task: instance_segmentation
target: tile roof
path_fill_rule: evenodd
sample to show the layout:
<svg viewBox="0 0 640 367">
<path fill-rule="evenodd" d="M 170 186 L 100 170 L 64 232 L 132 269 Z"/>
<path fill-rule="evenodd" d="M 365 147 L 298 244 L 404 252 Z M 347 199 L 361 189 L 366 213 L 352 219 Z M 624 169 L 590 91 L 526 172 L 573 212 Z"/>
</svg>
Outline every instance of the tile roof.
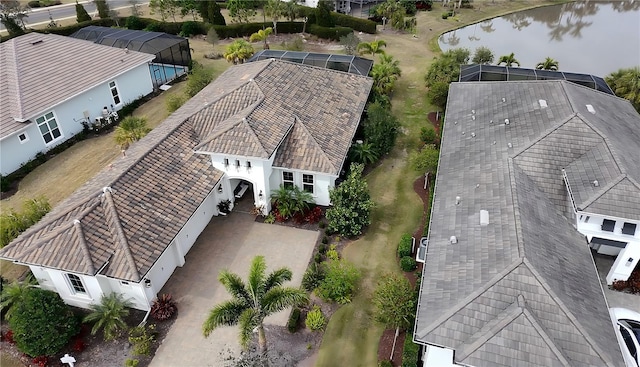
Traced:
<svg viewBox="0 0 640 367">
<path fill-rule="evenodd" d="M 640 150 L 640 117 L 628 102 L 584 87 L 576 87 L 564 81 L 496 82 L 452 83 L 450 90 L 431 219 L 426 261 L 423 272 L 414 339 L 419 342 L 453 348 L 456 362 L 477 366 L 546 366 L 559 365 L 582 366 L 624 365 L 590 251 L 583 236 L 576 231 L 565 215 L 568 199 L 563 179 L 564 168 L 570 182 L 598 165 L 617 161 L 616 166 L 603 168 L 600 188 L 612 190 L 607 184 L 614 182 L 617 189 L 627 193 L 634 189 L 628 186 L 640 169 L 629 156 Z M 620 120 L 594 119 L 581 102 L 589 99 L 596 108 L 596 116 L 605 115 L 613 108 Z M 632 202 L 621 206 L 629 213 L 640 213 L 640 206 Z M 490 225 L 480 226 L 480 210 L 488 210 Z M 449 243 L 450 236 L 456 236 L 457 244 Z M 631 179 L 626 181 L 617 179 L 621 174 Z M 540 99 L 546 100 L 548 107 L 541 107 Z M 588 197 L 594 194 L 585 191 L 579 194 Z M 460 203 L 456 206 L 456 195 L 461 197 Z M 616 135 L 631 134 L 631 138 Z"/>
<path fill-rule="evenodd" d="M 237 66 L 228 70 L 212 83 L 212 88 L 223 90 L 208 106 L 191 117 L 201 142 L 195 149 L 199 151 L 268 158 L 275 153 L 274 166 L 319 172 L 338 175 L 353 138 L 372 85 L 372 78 L 280 60 L 264 60 Z M 240 82 L 238 78 L 239 73 L 243 75 Z"/>
<path fill-rule="evenodd" d="M 58 35 L 32 32 L 9 40 L 0 44 L 0 112 L 0 139 L 22 128 L 26 125 L 13 119 L 27 120 L 61 102 L 100 84 L 140 65 L 154 60 L 154 55 L 131 51 L 126 53 L 119 49 L 101 45 L 86 41 Z"/>
</svg>

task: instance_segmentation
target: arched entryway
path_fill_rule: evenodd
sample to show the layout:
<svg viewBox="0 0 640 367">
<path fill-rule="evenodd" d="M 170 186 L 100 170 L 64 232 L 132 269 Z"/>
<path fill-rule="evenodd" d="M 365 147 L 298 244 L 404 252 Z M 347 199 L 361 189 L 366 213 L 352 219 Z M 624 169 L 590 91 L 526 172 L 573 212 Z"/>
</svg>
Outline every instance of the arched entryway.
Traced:
<svg viewBox="0 0 640 367">
<path fill-rule="evenodd" d="M 230 178 L 229 181 L 231 188 L 234 202 L 233 211 L 248 213 L 252 213 L 251 212 L 255 204 L 255 197 L 254 186 L 252 182 L 242 179 L 234 178 Z"/>
</svg>

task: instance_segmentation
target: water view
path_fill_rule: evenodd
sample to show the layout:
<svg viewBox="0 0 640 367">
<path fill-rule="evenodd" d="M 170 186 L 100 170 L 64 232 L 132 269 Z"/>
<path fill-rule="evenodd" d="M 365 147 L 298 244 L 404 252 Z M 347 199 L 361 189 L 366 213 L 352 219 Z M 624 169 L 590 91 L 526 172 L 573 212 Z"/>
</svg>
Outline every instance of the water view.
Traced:
<svg viewBox="0 0 640 367">
<path fill-rule="evenodd" d="M 468 26 L 442 35 L 439 39 L 439 45 L 443 51 L 453 48 L 464 47 L 473 51 L 480 46 L 489 47 L 495 56 L 494 63 L 503 55 L 513 53 L 523 68 L 533 68 L 547 57 L 551 57 L 559 62 L 559 70 L 591 74 L 603 77 L 620 68 L 632 67 L 640 65 L 640 0 L 631 1 L 627 0 L 612 2 L 584 2 L 550 6 L 519 12 Z"/>
</svg>

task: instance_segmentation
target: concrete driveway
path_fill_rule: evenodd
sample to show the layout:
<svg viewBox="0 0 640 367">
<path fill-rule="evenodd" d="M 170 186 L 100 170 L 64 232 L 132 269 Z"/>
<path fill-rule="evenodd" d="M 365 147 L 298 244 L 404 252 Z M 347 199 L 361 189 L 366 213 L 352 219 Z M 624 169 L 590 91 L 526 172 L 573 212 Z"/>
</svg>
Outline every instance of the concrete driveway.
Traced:
<svg viewBox="0 0 640 367">
<path fill-rule="evenodd" d="M 230 298 L 223 286 L 216 280 L 221 269 L 228 269 L 246 279 L 251 261 L 256 255 L 265 255 L 268 271 L 285 266 L 293 271 L 293 280 L 285 285 L 299 286 L 304 272 L 310 260 L 319 232 L 298 229 L 276 225 L 256 223 L 252 215 L 235 212 L 225 217 L 214 217 L 199 237 L 187 256 L 185 266 L 177 269 L 160 293 L 171 293 L 177 301 L 179 310 L 178 317 L 167 336 L 158 349 L 150 367 L 203 366 L 223 366 L 222 357 L 230 354 L 226 351 L 236 354 L 240 351 L 238 331 L 237 327 L 224 327 L 217 329 L 207 338 L 203 337 L 201 329 L 209 310 L 215 305 Z M 285 310 L 266 319 L 266 324 L 286 326 L 289 311 Z"/>
</svg>

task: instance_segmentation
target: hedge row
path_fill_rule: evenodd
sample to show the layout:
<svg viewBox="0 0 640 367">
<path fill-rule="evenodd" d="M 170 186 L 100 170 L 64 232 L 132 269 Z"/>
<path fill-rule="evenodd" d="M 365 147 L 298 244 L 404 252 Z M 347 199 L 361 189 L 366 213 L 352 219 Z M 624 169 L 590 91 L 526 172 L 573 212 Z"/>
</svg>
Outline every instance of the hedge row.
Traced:
<svg viewBox="0 0 640 367">
<path fill-rule="evenodd" d="M 365 33 L 374 34 L 376 33 L 376 22 L 367 19 L 363 19 L 354 17 L 347 15 L 333 12 L 332 16 L 336 25 L 336 26 L 347 27 L 351 28 L 356 31 L 360 31 Z"/>
<path fill-rule="evenodd" d="M 353 32 L 353 29 L 346 27 L 324 27 L 313 24 L 307 26 L 307 31 L 311 34 L 318 36 L 319 38 L 332 40 L 339 41 L 341 37 L 345 36 Z"/>
<path fill-rule="evenodd" d="M 112 27 L 112 26 L 116 25 L 115 21 L 109 18 L 107 19 L 96 19 L 89 21 L 84 22 L 62 27 L 50 28 L 35 30 L 36 32 L 41 33 L 48 33 L 61 35 L 68 36 L 74 33 L 80 29 L 91 25 L 96 26 Z M 120 20 L 122 26 L 124 21 Z"/>
</svg>

